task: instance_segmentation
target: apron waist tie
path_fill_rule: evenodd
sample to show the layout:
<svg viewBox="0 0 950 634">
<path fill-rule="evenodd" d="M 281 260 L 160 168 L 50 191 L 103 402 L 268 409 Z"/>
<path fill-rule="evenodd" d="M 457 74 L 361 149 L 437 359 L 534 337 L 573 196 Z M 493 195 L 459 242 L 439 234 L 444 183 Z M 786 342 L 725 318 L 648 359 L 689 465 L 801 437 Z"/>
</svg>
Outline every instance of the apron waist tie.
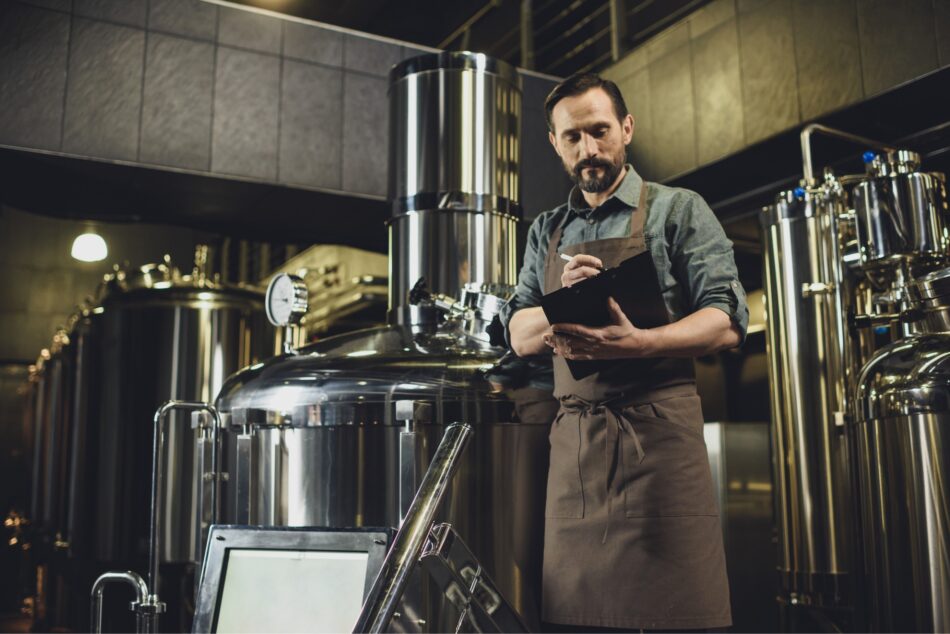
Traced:
<svg viewBox="0 0 950 634">
<path fill-rule="evenodd" d="M 565 413 L 576 414 L 581 421 L 585 416 L 604 414 L 606 422 L 604 453 L 605 483 L 605 497 L 607 512 L 605 527 L 601 543 L 605 545 L 608 534 L 611 512 L 611 491 L 614 478 L 611 476 L 619 471 L 621 484 L 625 481 L 623 458 L 623 442 L 625 433 L 632 442 L 637 454 L 637 464 L 641 463 L 646 455 L 632 422 L 623 414 L 624 405 L 622 396 L 600 402 L 591 401 L 573 395 L 559 398 Z M 578 476 L 582 479 L 580 459 L 578 454 Z M 617 468 L 612 470 L 615 459 Z M 620 494 L 626 493 L 621 489 Z"/>
</svg>

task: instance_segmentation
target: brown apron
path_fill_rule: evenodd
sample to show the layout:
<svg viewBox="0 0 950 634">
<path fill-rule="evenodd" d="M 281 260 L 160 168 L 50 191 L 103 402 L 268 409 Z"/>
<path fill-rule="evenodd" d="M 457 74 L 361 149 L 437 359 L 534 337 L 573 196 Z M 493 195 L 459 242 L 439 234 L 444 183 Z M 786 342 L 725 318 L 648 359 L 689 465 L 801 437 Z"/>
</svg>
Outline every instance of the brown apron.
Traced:
<svg viewBox="0 0 950 634">
<path fill-rule="evenodd" d="M 543 571 L 543 620 L 551 623 L 631 629 L 697 629 L 731 626 L 729 593 L 721 530 L 703 433 L 703 419 L 690 359 L 631 360 L 576 381 L 561 356 L 554 356 L 555 394 L 562 404 L 550 432 L 551 454 L 547 489 Z M 648 207 L 647 186 L 644 182 L 638 206 L 631 215 L 631 236 L 580 243 L 560 249 L 563 253 L 595 255 L 609 268 L 647 249 L 643 229 Z M 559 289 L 563 264 L 558 255 L 563 223 L 550 238 L 545 269 L 545 293 Z"/>
</svg>

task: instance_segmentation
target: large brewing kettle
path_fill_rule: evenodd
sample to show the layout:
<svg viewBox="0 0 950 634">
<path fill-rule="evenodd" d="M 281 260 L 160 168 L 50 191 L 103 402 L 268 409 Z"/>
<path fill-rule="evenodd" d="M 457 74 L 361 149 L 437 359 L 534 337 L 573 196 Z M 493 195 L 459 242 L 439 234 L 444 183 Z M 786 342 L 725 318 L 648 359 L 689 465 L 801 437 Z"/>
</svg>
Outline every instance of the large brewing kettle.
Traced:
<svg viewBox="0 0 950 634">
<path fill-rule="evenodd" d="M 549 419 L 542 424 L 517 422 L 512 401 L 493 387 L 487 376 L 500 357 L 498 349 L 467 335 L 462 327 L 422 330 L 392 325 L 337 336 L 241 371 L 228 380 L 215 404 L 226 421 L 223 456 L 229 476 L 224 492 L 224 521 L 247 524 L 305 526 L 398 526 L 447 424 L 464 421 L 475 429 L 438 519 L 451 523 L 474 552 L 503 593 L 529 622 L 537 622 Z M 437 599 L 429 599 L 428 607 L 419 608 L 428 624 L 424 629 L 440 631 L 454 624 Z M 403 629 L 420 629 L 411 623 L 403 623 Z"/>
<path fill-rule="evenodd" d="M 902 339 L 881 349 L 863 368 L 858 381 L 856 435 L 857 463 L 871 627 L 875 631 L 947 631 L 950 627 L 950 493 L 946 487 L 950 479 L 950 320 L 950 269 L 945 269 L 916 280 L 910 288 L 917 312 L 904 317 L 917 320 L 923 333 Z"/>
</svg>

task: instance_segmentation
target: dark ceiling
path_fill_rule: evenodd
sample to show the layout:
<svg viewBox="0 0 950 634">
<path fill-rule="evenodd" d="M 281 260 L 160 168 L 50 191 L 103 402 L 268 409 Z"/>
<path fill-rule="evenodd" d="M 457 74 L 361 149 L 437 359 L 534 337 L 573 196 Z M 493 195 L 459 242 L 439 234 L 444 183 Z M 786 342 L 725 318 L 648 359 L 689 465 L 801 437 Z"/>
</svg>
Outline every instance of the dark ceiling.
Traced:
<svg viewBox="0 0 950 634">
<path fill-rule="evenodd" d="M 606 0 L 493 0 L 476 2 L 452 0 L 278 0 L 235 0 L 240 3 L 426 46 L 451 50 L 472 50 L 489 54 L 519 66 L 558 76 L 566 76 L 574 72 L 601 69 L 611 62 L 610 2 Z M 703 0 L 619 0 L 625 19 L 621 25 L 623 49 L 629 50 L 707 2 Z M 521 18 L 525 7 L 530 7 L 533 42 L 533 61 L 522 57 Z"/>
</svg>

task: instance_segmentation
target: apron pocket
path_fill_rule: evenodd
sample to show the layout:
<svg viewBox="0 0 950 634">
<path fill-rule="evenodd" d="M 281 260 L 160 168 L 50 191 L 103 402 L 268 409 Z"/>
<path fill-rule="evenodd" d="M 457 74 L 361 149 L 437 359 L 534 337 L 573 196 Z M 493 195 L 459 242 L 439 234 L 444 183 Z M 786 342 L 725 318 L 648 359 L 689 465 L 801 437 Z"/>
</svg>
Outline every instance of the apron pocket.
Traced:
<svg viewBox="0 0 950 634">
<path fill-rule="evenodd" d="M 551 447 L 545 510 L 545 517 L 554 518 L 580 519 L 584 517 L 583 483 L 580 470 L 579 455 L 581 444 L 580 416 L 561 413 L 555 418 L 549 437 Z"/>
<path fill-rule="evenodd" d="M 703 436 L 701 406 L 698 396 L 684 396 L 626 408 L 623 413 L 637 433 L 644 452 L 643 460 L 638 464 L 635 449 L 630 442 L 623 443 L 624 479 L 623 485 L 625 514 L 627 518 L 718 515 L 707 451 Z"/>
</svg>

